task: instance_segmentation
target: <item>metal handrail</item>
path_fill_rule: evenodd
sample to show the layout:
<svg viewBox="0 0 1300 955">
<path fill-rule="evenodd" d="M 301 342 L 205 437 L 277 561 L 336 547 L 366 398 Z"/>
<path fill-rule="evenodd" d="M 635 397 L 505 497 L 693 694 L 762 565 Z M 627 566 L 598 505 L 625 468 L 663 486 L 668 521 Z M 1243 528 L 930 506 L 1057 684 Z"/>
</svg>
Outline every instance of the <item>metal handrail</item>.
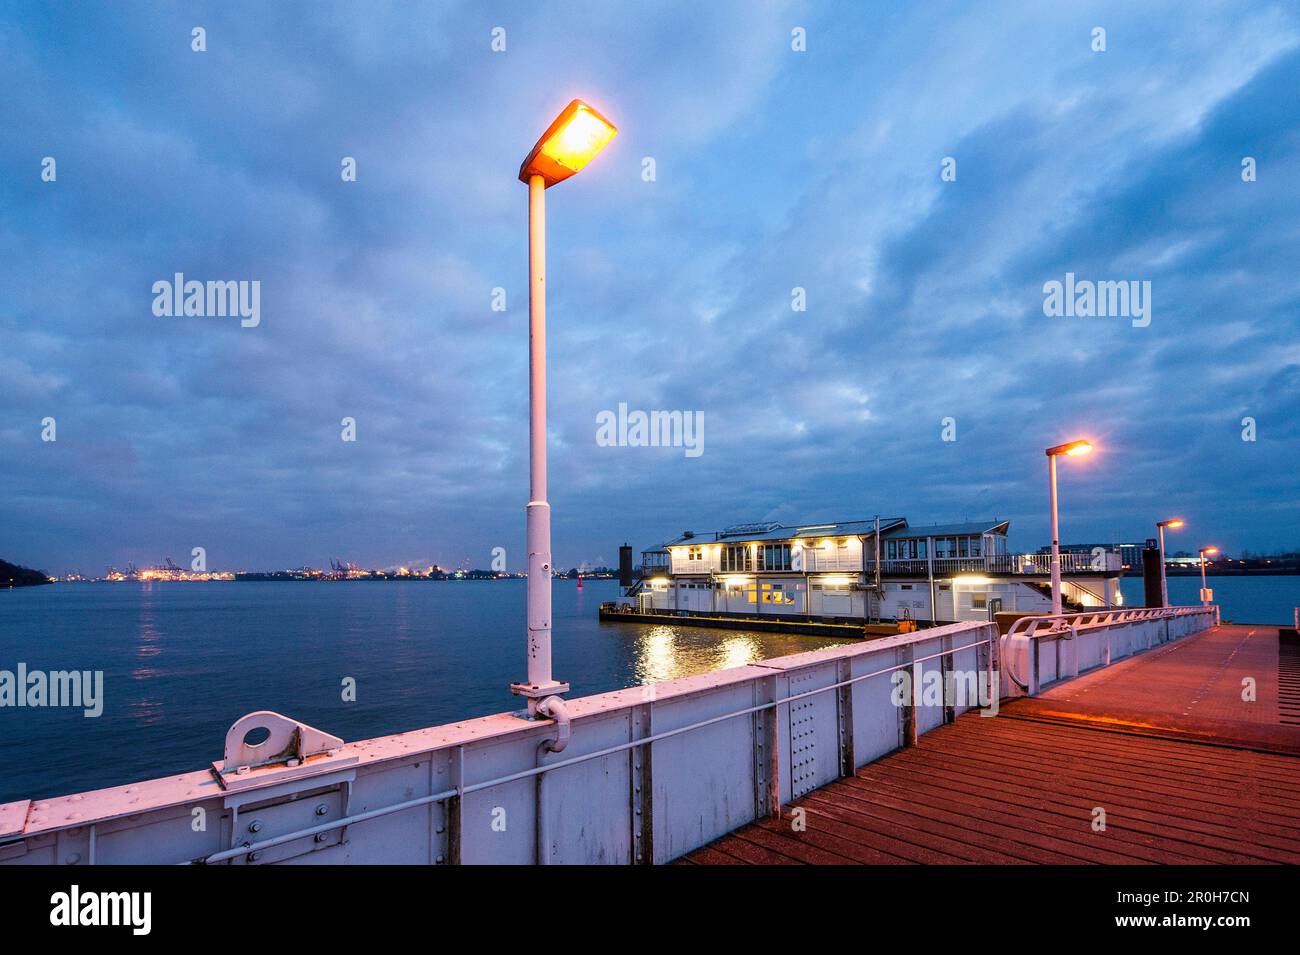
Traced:
<svg viewBox="0 0 1300 955">
<path fill-rule="evenodd" d="M 1004 640 L 1014 635 L 1036 638 L 1059 638 L 1063 633 L 1100 627 L 1209 612 L 1215 608 L 1211 606 L 1203 606 L 1091 610 L 1055 615 L 1040 615 L 1018 618 L 1004 636 Z M 1046 630 L 1039 631 L 1040 624 L 1049 624 Z"/>
<path fill-rule="evenodd" d="M 535 776 L 540 776 L 550 771 L 626 751 L 727 720 L 771 709 L 823 693 L 844 688 L 860 681 L 985 645 L 994 648 L 999 636 L 995 633 L 985 639 L 901 663 L 819 688 L 713 717 L 688 725 L 500 777 L 424 796 L 357 814 L 263 840 L 216 852 L 198 860 L 189 860 L 180 864 L 213 864 L 367 820 Z M 990 654 L 990 673 L 993 658 Z"/>
<path fill-rule="evenodd" d="M 1015 672 L 1014 655 L 1010 653 L 1010 639 L 1015 636 L 1022 636 L 1032 640 L 1073 639 L 1080 631 L 1204 613 L 1217 612 L 1217 606 L 1199 606 L 1119 609 L 1030 616 L 1017 619 L 1002 637 L 1005 648 L 1002 654 L 1003 670 L 1014 683 L 1022 689 L 1028 690 L 1028 684 Z M 1041 630 L 1040 625 L 1047 625 Z"/>
</svg>

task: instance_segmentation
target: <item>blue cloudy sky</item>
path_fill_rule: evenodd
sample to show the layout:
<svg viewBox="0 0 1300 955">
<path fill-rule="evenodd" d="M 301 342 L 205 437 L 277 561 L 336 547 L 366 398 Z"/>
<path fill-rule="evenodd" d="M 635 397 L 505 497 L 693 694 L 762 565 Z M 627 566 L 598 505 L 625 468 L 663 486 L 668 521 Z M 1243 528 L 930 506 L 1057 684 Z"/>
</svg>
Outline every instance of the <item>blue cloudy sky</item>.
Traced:
<svg viewBox="0 0 1300 955">
<path fill-rule="evenodd" d="M 682 531 L 756 520 L 791 522 L 901 514 L 918 523 L 990 516 L 1012 520 L 1013 543 L 1033 549 L 1046 541 L 1045 446 L 1083 434 L 1099 442 L 1099 454 L 1062 465 L 1063 536 L 1068 542 L 1143 539 L 1155 519 L 1177 513 L 1190 523 L 1173 547 L 1216 542 L 1231 551 L 1300 547 L 1300 95 L 1300 14 L 1291 3 L 566 3 L 7 4 L 0 20 L 0 485 L 4 491 L 0 556 L 54 572 L 207 553 L 210 567 L 271 568 L 343 558 L 378 566 L 424 561 L 485 566 L 495 545 L 520 569 L 527 484 L 526 189 L 516 178 L 519 162 L 552 116 L 575 95 L 590 99 L 622 132 L 583 175 L 549 192 L 552 492 L 556 564 L 612 562 L 623 539 L 643 548 Z M 190 278 L 260 280 L 262 321 L 155 317 L 151 284 L 178 271 Z M 1151 322 L 1043 315 L 1043 284 L 1070 271 L 1085 279 L 1151 281 Z M 705 451 L 597 446 L 596 415 L 618 406 L 703 412 Z M 358 181 L 341 181 L 341 157 L 356 157 Z M 340 440 L 342 417 L 357 419 L 357 442 Z M 191 50 L 192 27 L 206 28 L 207 52 Z M 41 441 L 44 417 L 56 418 L 57 441 Z M 943 418 L 956 419 L 957 441 L 941 441 Z M 806 289 L 807 311 L 791 309 L 792 288 Z M 1242 441 L 1243 417 L 1256 419 L 1257 441 Z M 1242 181 L 1245 156 L 1257 160 L 1257 182 Z M 57 181 L 40 178 L 45 156 L 57 160 Z M 956 159 L 957 180 L 941 181 L 943 158 Z M 506 51 L 492 51 L 492 28 L 505 28 Z M 791 50 L 793 28 L 806 30 L 806 52 Z M 493 288 L 506 289 L 506 311 L 491 310 Z M 1095 26 L 1106 28 L 1106 51 L 1092 50 Z"/>
</svg>

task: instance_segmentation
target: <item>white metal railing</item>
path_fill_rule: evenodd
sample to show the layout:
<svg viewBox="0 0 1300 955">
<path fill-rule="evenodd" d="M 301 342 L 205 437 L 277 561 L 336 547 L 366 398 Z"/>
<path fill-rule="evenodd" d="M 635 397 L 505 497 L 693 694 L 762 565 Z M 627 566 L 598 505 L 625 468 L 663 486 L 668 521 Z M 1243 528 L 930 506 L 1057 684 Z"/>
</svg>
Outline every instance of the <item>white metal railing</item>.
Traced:
<svg viewBox="0 0 1300 955">
<path fill-rule="evenodd" d="M 546 773 L 593 760 L 629 751 L 729 720 L 766 712 L 829 692 L 844 689 L 871 678 L 889 674 L 927 662 L 951 657 L 960 652 L 987 646 L 993 649 L 998 638 L 990 632 L 986 637 L 960 646 L 917 657 L 825 686 L 736 710 L 657 734 L 462 787 L 439 792 L 342 818 L 256 842 L 248 842 L 234 848 L 214 853 L 199 861 L 204 864 L 212 864 L 243 856 L 382 816 L 447 800 L 521 780 L 535 777 L 540 787 Z M 917 737 L 914 724 L 904 735 L 903 745 L 913 745 Z M 991 686 L 996 681 L 995 660 L 990 655 L 987 676 Z M 772 815 L 779 815 L 779 799 Z M 177 864 L 194 864 L 188 861 Z"/>
<path fill-rule="evenodd" d="M 946 577 L 966 573 L 987 573 L 1041 575 L 1050 575 L 1051 554 L 998 554 L 972 557 L 936 557 L 931 561 L 921 558 L 895 559 L 881 559 L 882 573 L 909 575 L 927 575 L 932 568 L 936 577 Z M 1066 552 L 1059 555 L 1062 574 L 1116 572 L 1122 569 L 1120 555 L 1109 551 L 1100 555 Z M 864 570 L 875 571 L 875 558 L 867 558 L 863 563 Z"/>
<path fill-rule="evenodd" d="M 861 551 L 825 551 L 818 548 L 808 548 L 803 551 L 803 568 L 805 572 L 845 571 L 857 573 L 863 569 L 863 561 Z"/>
<path fill-rule="evenodd" d="M 1082 670 L 1107 665 L 1117 657 L 1123 657 L 1197 630 L 1186 628 L 1186 624 L 1203 629 L 1219 624 L 1219 608 L 1215 606 L 1174 607 L 1092 610 L 1068 614 L 1027 616 L 1015 620 L 1002 639 L 1003 674 L 1010 680 L 1012 694 L 1017 690 L 1035 696 L 1043 685 L 1078 675 Z M 1077 643 L 1070 653 L 1062 653 L 1061 642 L 1086 640 L 1094 634 L 1104 634 L 1105 640 L 1090 640 L 1082 659 Z M 1024 653 L 1027 669 L 1018 671 L 1017 642 Z M 1053 645 L 1054 657 L 1046 661 L 1041 647 L 1049 643 Z M 1118 632 L 1137 639 L 1112 640 Z M 1171 621 L 1180 621 L 1179 626 L 1171 626 Z"/>
</svg>

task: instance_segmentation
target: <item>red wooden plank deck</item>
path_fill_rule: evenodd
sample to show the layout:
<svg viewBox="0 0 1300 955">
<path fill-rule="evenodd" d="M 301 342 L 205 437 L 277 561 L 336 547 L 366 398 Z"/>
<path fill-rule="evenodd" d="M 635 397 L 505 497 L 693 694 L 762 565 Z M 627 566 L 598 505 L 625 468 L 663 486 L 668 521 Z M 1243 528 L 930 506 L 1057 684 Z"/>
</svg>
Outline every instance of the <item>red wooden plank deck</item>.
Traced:
<svg viewBox="0 0 1300 955">
<path fill-rule="evenodd" d="M 684 857 L 681 862 L 699 864 L 997 863 L 1001 864 L 1300 863 L 1300 730 L 1278 724 L 1276 629 L 1223 627 L 1071 681 L 1036 699 L 1010 703 L 994 719 L 971 714 L 922 736 L 916 746 L 897 751 L 783 808 L 782 818 L 756 822 Z M 1243 703 L 1238 669 L 1255 678 L 1261 690 L 1255 703 Z M 1098 808 L 1105 813 L 1105 831 L 1093 828 Z M 794 828 L 796 808 L 803 810 L 804 831 Z"/>
</svg>

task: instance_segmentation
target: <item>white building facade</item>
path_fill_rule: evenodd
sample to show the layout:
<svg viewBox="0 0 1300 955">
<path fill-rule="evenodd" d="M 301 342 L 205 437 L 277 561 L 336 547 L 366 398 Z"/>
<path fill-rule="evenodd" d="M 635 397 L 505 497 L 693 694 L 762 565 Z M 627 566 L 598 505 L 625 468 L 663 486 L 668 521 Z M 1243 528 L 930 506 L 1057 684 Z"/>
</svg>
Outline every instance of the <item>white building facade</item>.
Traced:
<svg viewBox="0 0 1300 955">
<path fill-rule="evenodd" d="M 770 523 L 739 525 L 706 536 L 688 532 L 659 549 L 643 552 L 642 579 L 632 591 L 642 612 L 716 616 L 775 616 L 820 622 L 870 622 L 912 619 L 926 624 L 989 619 L 998 611 L 1050 613 L 1050 556 L 1007 553 L 1008 522 L 988 521 L 913 527 L 903 517 L 789 526 Z M 1062 591 L 1067 610 L 1120 606 L 1120 555 L 1100 549 L 1090 554 L 1062 554 Z"/>
</svg>

